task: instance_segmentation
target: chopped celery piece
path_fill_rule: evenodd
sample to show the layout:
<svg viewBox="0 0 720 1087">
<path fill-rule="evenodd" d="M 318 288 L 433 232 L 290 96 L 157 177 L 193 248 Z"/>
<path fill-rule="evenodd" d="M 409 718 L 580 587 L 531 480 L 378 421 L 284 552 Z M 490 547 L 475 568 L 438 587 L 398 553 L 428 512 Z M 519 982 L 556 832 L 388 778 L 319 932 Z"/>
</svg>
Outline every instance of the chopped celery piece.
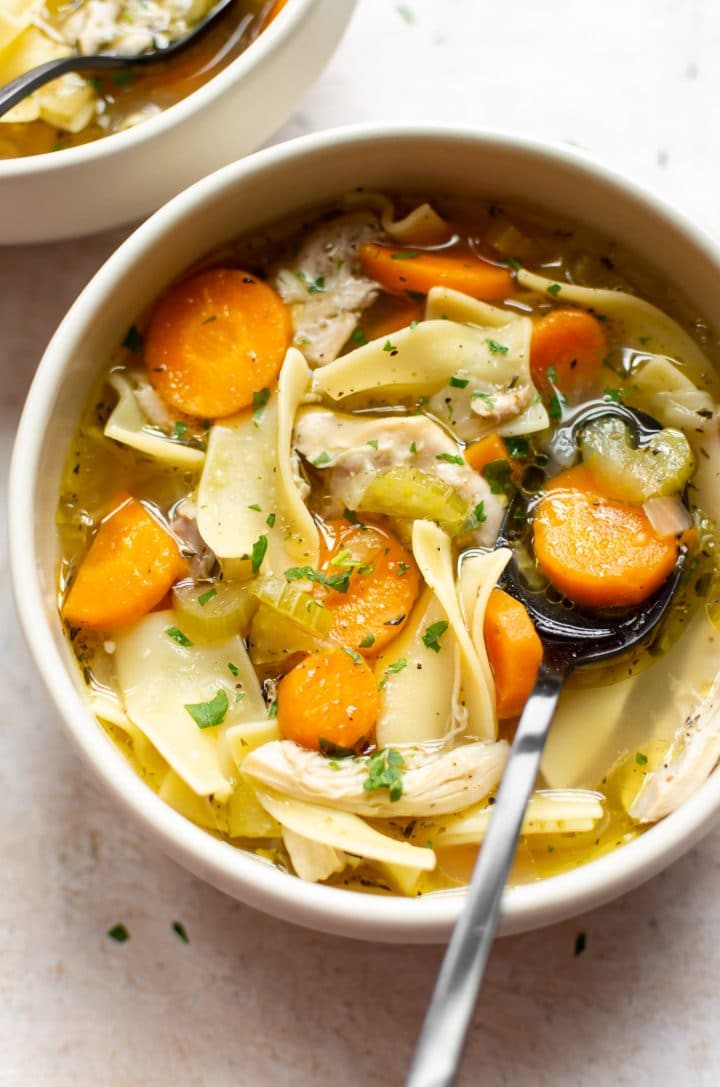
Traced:
<svg viewBox="0 0 720 1087">
<path fill-rule="evenodd" d="M 173 602 L 179 625 L 183 633 L 193 641 L 211 641 L 224 639 L 237 634 L 246 634 L 257 605 L 257 600 L 248 590 L 247 585 L 228 581 L 200 582 L 184 580 L 173 587 Z"/>
<path fill-rule="evenodd" d="M 310 653 L 327 647 L 327 641 L 321 636 L 312 632 L 310 628 L 301 626 L 297 621 L 278 611 L 274 606 L 261 602 L 251 625 L 249 650 L 252 663 L 257 668 L 266 668 L 278 672 L 283 670 L 286 664 L 291 663 L 294 656 L 299 653 Z"/>
<path fill-rule="evenodd" d="M 398 518 L 431 520 L 440 524 L 452 533 L 460 531 L 470 512 L 468 503 L 460 497 L 451 485 L 431 474 L 420 469 L 398 466 L 377 474 L 363 493 L 357 504 L 358 511 L 365 513 L 383 514 Z"/>
<path fill-rule="evenodd" d="M 654 435 L 647 444 L 639 448 L 632 447 L 629 427 L 621 420 L 607 416 L 590 424 L 581 432 L 580 447 L 584 463 L 596 481 L 610 497 L 640 505 L 653 498 L 676 494 L 682 491 L 694 469 L 694 457 L 686 437 L 681 431 L 667 428 Z"/>
<path fill-rule="evenodd" d="M 272 609 L 284 618 L 291 621 L 309 634 L 325 638 L 329 633 L 333 624 L 333 616 L 321 603 L 292 583 L 283 578 L 272 576 L 264 576 L 256 579 L 248 585 L 248 590 L 264 605 Z"/>
</svg>

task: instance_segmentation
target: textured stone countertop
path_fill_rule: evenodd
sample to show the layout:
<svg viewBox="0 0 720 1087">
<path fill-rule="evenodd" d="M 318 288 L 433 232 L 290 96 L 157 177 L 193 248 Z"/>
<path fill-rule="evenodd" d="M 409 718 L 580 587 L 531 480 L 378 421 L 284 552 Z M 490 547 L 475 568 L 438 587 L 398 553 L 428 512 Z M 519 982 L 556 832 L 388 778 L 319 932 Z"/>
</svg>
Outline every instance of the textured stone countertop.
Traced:
<svg viewBox="0 0 720 1087">
<path fill-rule="evenodd" d="M 109 801 L 69 747 L 19 636 L 6 574 L 0 633 L 3 704 L 0 727 L 0 1086 L 85 1087 L 262 1087 L 400 1084 L 440 959 L 440 948 L 367 945 L 287 926 L 226 898 L 165 859 Z M 720 5 L 710 0 L 604 0 L 519 0 L 499 6 L 480 0 L 363 0 L 336 56 L 276 140 L 346 122 L 378 119 L 459 121 L 578 144 L 683 207 L 712 232 L 720 233 L 720 130 L 716 116 L 720 94 Z M 660 876 L 622 900 L 575 920 L 497 943 L 473 1026 L 461 1083 L 521 1087 L 666 1087 L 710 1087 L 720 1082 L 720 1036 L 718 1032 L 720 830 Z M 48 338 L 75 295 L 127 231 L 80 241 L 0 251 L 0 447 L 5 465 L 26 389 Z M 132 938 L 122 946 L 105 935 L 116 921 L 126 924 Z M 183 943 L 170 926 L 182 922 L 190 941 Z M 587 937 L 584 953 L 575 955 L 577 934 Z"/>
</svg>

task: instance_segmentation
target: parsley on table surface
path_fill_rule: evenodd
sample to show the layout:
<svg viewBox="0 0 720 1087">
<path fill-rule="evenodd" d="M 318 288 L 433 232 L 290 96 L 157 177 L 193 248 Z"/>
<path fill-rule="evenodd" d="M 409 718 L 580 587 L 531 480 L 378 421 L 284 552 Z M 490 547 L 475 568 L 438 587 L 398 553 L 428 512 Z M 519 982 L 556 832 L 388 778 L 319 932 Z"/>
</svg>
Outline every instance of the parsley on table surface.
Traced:
<svg viewBox="0 0 720 1087">
<path fill-rule="evenodd" d="M 228 696 L 224 689 L 220 688 L 211 700 L 203 703 L 185 704 L 184 707 L 200 729 L 218 726 L 224 721 L 229 705 Z"/>
<path fill-rule="evenodd" d="M 444 620 L 438 620 L 428 626 L 422 636 L 422 641 L 427 648 L 439 653 L 441 648 L 440 639 L 446 632 L 448 628 L 448 622 Z"/>
<path fill-rule="evenodd" d="M 182 630 L 175 626 L 171 626 L 165 629 L 164 633 L 173 640 L 183 647 L 191 647 L 194 643 L 186 636 Z"/>
<path fill-rule="evenodd" d="M 119 923 L 111 927 L 107 932 L 107 936 L 119 943 L 125 943 L 130 937 L 129 931 L 124 924 Z"/>
<path fill-rule="evenodd" d="M 178 921 L 173 921 L 171 927 L 173 932 L 186 944 L 190 942 L 187 932 L 183 924 Z"/>
<path fill-rule="evenodd" d="M 405 768 L 405 761 L 401 753 L 393 748 L 387 748 L 371 757 L 367 763 L 368 775 L 363 785 L 363 789 L 368 792 L 387 789 L 391 802 L 397 802 L 402 797 L 403 791 L 402 772 Z"/>
</svg>

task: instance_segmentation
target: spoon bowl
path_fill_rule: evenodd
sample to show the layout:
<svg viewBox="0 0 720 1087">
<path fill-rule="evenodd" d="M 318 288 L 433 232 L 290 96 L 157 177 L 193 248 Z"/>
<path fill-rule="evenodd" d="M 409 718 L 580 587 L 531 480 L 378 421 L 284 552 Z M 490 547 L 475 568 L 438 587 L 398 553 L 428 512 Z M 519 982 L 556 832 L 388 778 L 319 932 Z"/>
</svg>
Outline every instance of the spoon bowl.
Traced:
<svg viewBox="0 0 720 1087">
<path fill-rule="evenodd" d="M 168 60 L 192 45 L 234 4 L 236 0 L 220 0 L 209 13 L 186 34 L 162 48 L 154 48 L 143 53 L 131 55 L 108 51 L 92 54 L 76 54 L 47 61 L 20 75 L 0 88 L 0 117 L 40 87 L 69 72 L 103 71 L 128 69 L 140 66 L 144 67 Z M 234 33 L 240 33 L 252 16 L 247 15 Z"/>
<path fill-rule="evenodd" d="M 506 511 L 497 546 L 509 546 L 513 553 L 498 583 L 525 605 L 543 643 L 544 653 L 537 680 L 521 716 L 473 875 L 466 905 L 458 920 L 447 948 L 415 1052 L 406 1087 L 451 1087 L 456 1079 L 466 1034 L 499 920 L 503 892 L 554 714 L 565 681 L 574 668 L 606 661 L 647 641 L 671 606 L 683 572 L 687 552 L 681 547 L 675 567 L 660 588 L 639 607 L 593 611 L 551 599 L 543 590 L 533 590 L 522 576 L 514 545 L 522 534 L 515 526 L 531 517 L 534 498 L 519 492 Z M 596 400 L 567 416 L 556 432 L 549 450 L 551 468 L 565 465 L 576 450 L 579 431 L 589 423 L 604 416 L 618 417 L 629 426 L 639 447 L 664 428 L 655 419 L 621 404 Z"/>
</svg>

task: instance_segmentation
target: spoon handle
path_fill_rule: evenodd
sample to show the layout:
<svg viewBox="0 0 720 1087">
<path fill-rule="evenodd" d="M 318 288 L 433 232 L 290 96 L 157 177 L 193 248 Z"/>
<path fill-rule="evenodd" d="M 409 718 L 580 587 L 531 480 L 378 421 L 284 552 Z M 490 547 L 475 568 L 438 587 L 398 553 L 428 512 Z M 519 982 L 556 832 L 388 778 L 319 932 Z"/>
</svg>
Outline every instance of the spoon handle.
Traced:
<svg viewBox="0 0 720 1087">
<path fill-rule="evenodd" d="M 56 58 L 45 62 L 20 75 L 0 88 L 0 117 L 34 91 L 62 75 L 69 72 L 92 71 L 116 68 L 128 68 L 128 61 L 124 58 L 109 56 L 83 56 L 72 55 L 64 57 Z"/>
<path fill-rule="evenodd" d="M 415 1051 L 405 1087 L 450 1087 L 455 1081 L 469 1024 L 499 918 L 502 895 L 529 799 L 535 784 L 542 754 L 561 690 L 570 667 L 564 662 L 555 663 L 545 660 L 541 666 L 536 684 L 522 714 L 484 840 L 474 870 L 467 903 L 456 924 L 446 951 Z"/>
</svg>

